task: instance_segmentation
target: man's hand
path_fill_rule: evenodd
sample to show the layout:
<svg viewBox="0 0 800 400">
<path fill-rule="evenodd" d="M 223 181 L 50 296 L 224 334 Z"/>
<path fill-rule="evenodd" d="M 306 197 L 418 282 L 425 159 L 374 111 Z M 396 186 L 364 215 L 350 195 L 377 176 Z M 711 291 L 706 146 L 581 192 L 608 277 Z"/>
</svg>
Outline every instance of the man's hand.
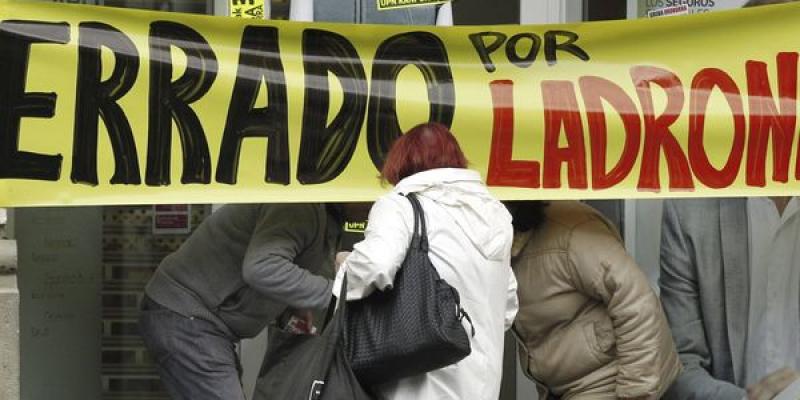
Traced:
<svg viewBox="0 0 800 400">
<path fill-rule="evenodd" d="M 800 378 L 800 374 L 796 371 L 790 368 L 783 368 L 765 377 L 758 383 L 750 386 L 747 388 L 748 400 L 770 400 L 779 394 L 795 381 Z"/>
<path fill-rule="evenodd" d="M 292 310 L 290 320 L 289 318 L 287 329 L 291 332 L 297 334 L 316 334 L 316 329 L 314 326 L 314 319 L 312 311 L 308 310 Z"/>
</svg>

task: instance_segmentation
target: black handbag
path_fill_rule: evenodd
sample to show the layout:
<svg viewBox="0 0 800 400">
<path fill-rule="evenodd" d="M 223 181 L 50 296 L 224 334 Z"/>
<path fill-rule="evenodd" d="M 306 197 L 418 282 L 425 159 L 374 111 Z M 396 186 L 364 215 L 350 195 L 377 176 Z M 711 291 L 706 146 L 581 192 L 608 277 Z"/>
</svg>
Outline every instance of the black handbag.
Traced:
<svg viewBox="0 0 800 400">
<path fill-rule="evenodd" d="M 384 291 L 377 291 L 363 299 L 348 302 L 347 323 L 347 348 L 353 370 L 364 385 L 371 386 L 432 371 L 456 363 L 471 353 L 469 337 L 461 322 L 464 317 L 471 323 L 468 314 L 461 308 L 458 291 L 439 276 L 428 255 L 428 241 L 423 210 L 414 193 L 406 195 L 414 211 L 414 229 L 410 245 L 405 258 L 395 277 L 392 289 Z"/>
<path fill-rule="evenodd" d="M 351 369 L 343 344 L 347 301 L 341 301 L 335 312 L 335 301 L 331 301 L 326 322 L 322 335 L 299 335 L 280 330 L 271 333 L 268 344 L 268 349 L 259 374 L 253 399 L 258 400 L 375 400 L 362 387 Z M 345 278 L 339 299 L 345 299 L 347 283 Z"/>
</svg>

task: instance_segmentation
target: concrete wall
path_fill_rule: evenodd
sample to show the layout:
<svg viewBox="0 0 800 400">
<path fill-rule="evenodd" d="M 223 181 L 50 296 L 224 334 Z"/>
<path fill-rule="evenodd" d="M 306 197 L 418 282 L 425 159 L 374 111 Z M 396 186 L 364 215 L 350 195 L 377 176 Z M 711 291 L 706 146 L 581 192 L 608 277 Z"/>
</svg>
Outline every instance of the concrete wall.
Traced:
<svg viewBox="0 0 800 400">
<path fill-rule="evenodd" d="M 7 239 L 5 234 L 6 216 L 6 211 L 0 208 L 0 399 L 7 400 L 20 400 L 20 363 L 19 340 L 19 296 L 16 273 L 17 267 L 17 258 L 16 241 Z"/>
<path fill-rule="evenodd" d="M 20 391 L 19 358 L 19 295 L 16 283 L 16 275 L 0 275 L 0 399 L 9 400 L 18 400 Z"/>
</svg>

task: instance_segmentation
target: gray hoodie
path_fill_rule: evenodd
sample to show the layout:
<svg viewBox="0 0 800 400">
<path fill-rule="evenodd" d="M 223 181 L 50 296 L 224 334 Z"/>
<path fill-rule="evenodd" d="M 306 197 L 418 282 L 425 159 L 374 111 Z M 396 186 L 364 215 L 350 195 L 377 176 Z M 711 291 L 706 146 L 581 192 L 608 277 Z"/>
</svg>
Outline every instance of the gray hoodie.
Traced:
<svg viewBox="0 0 800 400">
<path fill-rule="evenodd" d="M 316 204 L 291 204 L 253 205 L 226 205 L 207 218 L 178 250 L 164 259 L 145 290 L 147 295 L 156 302 L 182 315 L 201 318 L 216 324 L 239 338 L 253 337 L 288 306 L 300 309 L 325 309 L 330 300 L 333 259 L 340 233 L 340 226 L 326 211 L 325 206 Z"/>
</svg>

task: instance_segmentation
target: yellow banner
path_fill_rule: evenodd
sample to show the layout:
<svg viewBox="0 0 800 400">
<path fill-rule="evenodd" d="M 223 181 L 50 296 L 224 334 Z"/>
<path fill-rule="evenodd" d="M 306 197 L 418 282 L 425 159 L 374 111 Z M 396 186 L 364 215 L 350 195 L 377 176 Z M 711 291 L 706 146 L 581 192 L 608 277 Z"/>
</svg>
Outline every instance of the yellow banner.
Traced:
<svg viewBox="0 0 800 400">
<path fill-rule="evenodd" d="M 55 4 L 1 2 L 0 7 L 0 199 L 1 206 L 102 204 L 321 201 L 370 201 L 386 191 L 377 180 L 378 170 L 393 139 L 419 122 L 437 121 L 452 127 L 473 167 L 480 171 L 498 196 L 508 199 L 691 197 L 800 194 L 800 165 L 797 154 L 798 5 L 784 5 L 673 18 L 551 26 L 416 27 L 309 24 L 186 15 Z"/>
</svg>

